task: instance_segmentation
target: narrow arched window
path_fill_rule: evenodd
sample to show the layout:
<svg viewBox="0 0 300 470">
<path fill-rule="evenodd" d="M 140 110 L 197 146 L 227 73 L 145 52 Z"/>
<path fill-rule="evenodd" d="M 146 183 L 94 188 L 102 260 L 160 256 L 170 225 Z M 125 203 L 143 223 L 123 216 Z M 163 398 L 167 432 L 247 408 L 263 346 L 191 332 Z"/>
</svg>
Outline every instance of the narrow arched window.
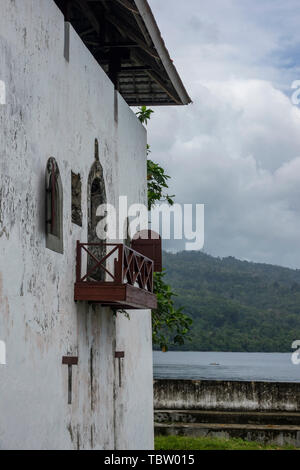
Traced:
<svg viewBox="0 0 300 470">
<path fill-rule="evenodd" d="M 47 248 L 59 253 L 63 253 L 63 195 L 61 179 L 59 169 L 56 161 L 54 158 L 50 158 L 47 163 L 46 174 L 46 246 Z"/>
<path fill-rule="evenodd" d="M 97 225 L 101 218 L 97 216 L 97 208 L 107 202 L 106 195 L 105 182 L 103 172 L 103 168 L 97 158 L 90 171 L 88 181 L 88 243 L 98 243 L 100 246 L 90 246 L 89 251 L 100 261 L 106 254 L 106 247 L 100 244 L 101 242 L 105 242 L 105 240 L 100 240 L 97 235 Z M 101 281 L 105 281 L 105 271 L 101 268 L 93 272 L 93 280 Z M 88 259 L 88 270 L 90 270 L 95 263 L 95 262 L 90 256 Z M 103 261 L 102 265 L 105 266 L 107 262 Z"/>
</svg>

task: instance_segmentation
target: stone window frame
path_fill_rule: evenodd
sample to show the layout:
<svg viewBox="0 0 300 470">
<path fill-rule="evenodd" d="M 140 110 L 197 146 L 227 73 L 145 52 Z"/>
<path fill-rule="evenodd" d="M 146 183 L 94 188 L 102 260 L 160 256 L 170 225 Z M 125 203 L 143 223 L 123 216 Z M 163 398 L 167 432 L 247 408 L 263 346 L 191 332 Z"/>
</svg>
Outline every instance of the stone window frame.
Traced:
<svg viewBox="0 0 300 470">
<path fill-rule="evenodd" d="M 46 248 L 63 255 L 63 189 L 62 182 L 58 165 L 54 157 L 49 157 L 46 167 L 46 207 L 45 214 L 46 236 Z M 53 173 L 55 178 L 55 208 L 54 212 L 55 216 L 55 226 L 56 224 L 55 234 L 52 230 L 53 225 L 51 221 L 52 213 L 52 179 Z"/>
<path fill-rule="evenodd" d="M 88 230 L 88 242 L 92 242 L 96 241 L 92 235 L 93 230 L 92 229 L 92 225 L 91 194 L 92 186 L 93 182 L 97 179 L 100 181 L 101 191 L 102 200 L 103 204 L 107 204 L 107 198 L 106 183 L 104 175 L 104 170 L 99 158 L 99 144 L 98 139 L 95 139 L 94 146 L 95 144 L 94 153 L 94 162 L 91 167 L 89 172 L 87 186 L 87 208 Z"/>
<path fill-rule="evenodd" d="M 80 173 L 76 173 L 72 171 L 71 172 L 71 215 L 72 223 L 82 228 L 83 215 L 82 208 L 82 181 Z"/>
<path fill-rule="evenodd" d="M 101 196 L 102 201 L 100 202 L 103 204 L 107 204 L 107 199 L 106 184 L 104 174 L 104 170 L 99 160 L 99 146 L 98 141 L 99 140 L 95 139 L 95 160 L 91 168 L 88 176 L 87 189 L 87 232 L 88 243 L 100 243 L 100 241 L 96 235 L 96 223 L 93 216 L 94 216 L 92 208 L 93 203 L 92 198 L 92 189 L 93 185 L 97 180 L 99 183 L 99 193 Z M 99 260 L 106 255 L 106 247 L 101 248 L 97 247 L 90 247 L 89 251 L 93 253 Z M 105 281 L 105 274 L 103 270 L 99 269 L 98 274 L 96 273 L 95 279 L 99 281 Z M 87 269 L 90 270 L 89 262 L 92 260 L 89 257 L 87 265 Z M 103 265 L 106 267 L 106 260 Z"/>
</svg>

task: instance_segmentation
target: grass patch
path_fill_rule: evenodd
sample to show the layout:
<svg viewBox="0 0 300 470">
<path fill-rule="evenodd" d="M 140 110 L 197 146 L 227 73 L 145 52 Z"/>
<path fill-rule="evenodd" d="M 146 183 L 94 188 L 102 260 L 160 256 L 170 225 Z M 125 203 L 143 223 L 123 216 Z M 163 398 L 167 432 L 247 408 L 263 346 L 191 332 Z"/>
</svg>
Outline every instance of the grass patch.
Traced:
<svg viewBox="0 0 300 470">
<path fill-rule="evenodd" d="M 224 439 L 220 438 L 200 437 L 197 438 L 181 436 L 157 436 L 155 439 L 155 449 L 158 450 L 298 450 L 292 446 L 265 445 L 258 442 L 250 441 L 246 441 L 238 438 Z"/>
</svg>

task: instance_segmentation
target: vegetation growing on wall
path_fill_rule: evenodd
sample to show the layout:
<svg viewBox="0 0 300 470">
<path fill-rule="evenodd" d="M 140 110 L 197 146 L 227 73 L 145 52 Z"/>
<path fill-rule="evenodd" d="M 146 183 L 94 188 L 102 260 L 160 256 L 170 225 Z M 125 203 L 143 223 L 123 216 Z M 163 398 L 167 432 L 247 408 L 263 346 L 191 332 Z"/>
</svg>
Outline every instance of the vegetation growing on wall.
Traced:
<svg viewBox="0 0 300 470">
<path fill-rule="evenodd" d="M 153 344 L 165 351 L 171 346 L 180 345 L 184 345 L 192 322 L 191 318 L 183 313 L 183 308 L 175 308 L 174 303 L 175 293 L 165 280 L 165 272 L 154 274 L 154 291 L 157 296 L 158 304 L 158 308 L 152 311 Z M 149 144 L 147 146 L 147 152 L 148 156 L 147 165 L 148 195 L 148 209 L 151 210 L 157 203 L 166 201 L 170 206 L 174 204 L 174 197 L 165 192 L 168 188 L 168 180 L 171 178 L 166 174 L 164 169 L 158 164 L 152 161 L 149 157 L 151 152 Z M 145 106 L 141 106 L 136 114 L 141 122 L 146 125 L 154 111 Z"/>
</svg>

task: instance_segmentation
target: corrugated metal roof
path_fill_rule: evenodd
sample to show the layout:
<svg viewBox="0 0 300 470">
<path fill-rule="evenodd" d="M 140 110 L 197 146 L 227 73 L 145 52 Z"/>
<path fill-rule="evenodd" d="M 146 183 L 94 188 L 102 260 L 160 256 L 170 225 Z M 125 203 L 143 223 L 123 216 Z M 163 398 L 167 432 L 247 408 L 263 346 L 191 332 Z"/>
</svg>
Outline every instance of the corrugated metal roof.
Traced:
<svg viewBox="0 0 300 470">
<path fill-rule="evenodd" d="M 65 15 L 65 20 L 70 22 L 90 51 L 112 80 L 128 104 L 132 106 L 179 105 L 189 104 L 191 100 L 169 55 L 154 17 L 147 0 L 54 0 Z"/>
</svg>

